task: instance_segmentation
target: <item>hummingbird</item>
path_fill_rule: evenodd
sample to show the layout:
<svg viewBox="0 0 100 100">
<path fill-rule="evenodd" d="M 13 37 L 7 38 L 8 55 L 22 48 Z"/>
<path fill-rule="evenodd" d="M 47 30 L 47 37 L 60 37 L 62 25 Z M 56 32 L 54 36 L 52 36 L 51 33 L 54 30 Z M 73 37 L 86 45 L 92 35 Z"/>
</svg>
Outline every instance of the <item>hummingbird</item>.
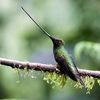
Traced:
<svg viewBox="0 0 100 100">
<path fill-rule="evenodd" d="M 44 33 L 50 38 L 53 44 L 53 51 L 55 60 L 57 63 L 62 74 L 66 74 L 69 78 L 70 76 L 70 79 L 74 80 L 72 81 L 80 82 L 82 86 L 83 85 L 85 88 L 85 85 L 83 81 L 80 76 L 79 72 L 73 59 L 71 55 L 72 54 L 70 54 L 65 50 L 64 46 L 65 44 L 63 40 L 61 39 L 56 38 L 52 36 L 46 31 L 36 22 L 34 18 L 32 18 L 28 12 L 22 7 L 21 6 L 22 9 L 31 19 L 43 32 Z"/>
</svg>

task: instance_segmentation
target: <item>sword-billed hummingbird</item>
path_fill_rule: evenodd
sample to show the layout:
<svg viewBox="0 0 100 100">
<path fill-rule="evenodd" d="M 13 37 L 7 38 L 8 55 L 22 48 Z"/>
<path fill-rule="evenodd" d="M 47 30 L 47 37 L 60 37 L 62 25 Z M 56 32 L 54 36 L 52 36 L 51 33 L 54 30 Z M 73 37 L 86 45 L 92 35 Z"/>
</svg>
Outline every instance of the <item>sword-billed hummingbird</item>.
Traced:
<svg viewBox="0 0 100 100">
<path fill-rule="evenodd" d="M 53 44 L 53 49 L 54 57 L 56 61 L 60 68 L 61 73 L 66 74 L 68 75 L 66 76 L 69 76 L 72 80 L 77 81 L 79 81 L 84 87 L 85 85 L 80 76 L 77 68 L 71 55 L 65 50 L 64 45 L 64 41 L 60 39 L 55 38 L 48 34 L 48 32 L 47 32 L 35 21 L 23 7 L 21 7 L 23 10 L 32 20 L 46 35 L 52 40 Z"/>
</svg>

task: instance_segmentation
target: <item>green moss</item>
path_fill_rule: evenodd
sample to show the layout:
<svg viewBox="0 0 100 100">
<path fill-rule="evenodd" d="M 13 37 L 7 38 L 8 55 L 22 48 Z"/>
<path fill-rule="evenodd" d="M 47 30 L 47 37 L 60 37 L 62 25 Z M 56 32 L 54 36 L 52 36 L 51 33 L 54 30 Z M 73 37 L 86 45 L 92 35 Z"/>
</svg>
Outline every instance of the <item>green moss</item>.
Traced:
<svg viewBox="0 0 100 100">
<path fill-rule="evenodd" d="M 15 73 L 18 73 L 18 78 L 17 83 L 21 82 L 20 81 L 21 74 L 20 73 L 20 69 L 19 68 L 15 68 L 13 69 Z"/>
<path fill-rule="evenodd" d="M 46 80 L 48 82 L 46 83 L 53 84 L 53 85 L 52 89 L 53 88 L 56 86 L 60 86 L 62 89 L 66 83 L 67 77 L 66 75 L 62 74 L 63 75 L 59 74 L 58 74 L 54 72 L 46 72 L 45 71 L 43 80 Z"/>
<path fill-rule="evenodd" d="M 20 77 L 24 77 L 24 79 L 27 75 L 33 77 L 31 78 L 36 78 L 33 74 L 33 70 L 32 70 L 25 68 L 24 69 L 14 68 L 14 70 L 13 68 L 14 72 L 18 74 L 18 78 L 17 83 L 21 82 L 20 81 Z"/>
<path fill-rule="evenodd" d="M 60 86 L 58 87 L 63 88 L 65 86 L 66 82 L 71 81 L 69 82 L 73 81 L 66 76 L 68 75 L 61 74 L 54 72 L 45 72 L 41 71 L 41 75 L 43 76 L 43 81 L 44 79 L 47 83 L 52 85 L 52 88 L 55 88 L 55 86 Z M 95 83 L 96 80 L 97 82 L 100 86 L 100 79 L 95 78 L 88 76 L 85 77 L 81 77 L 85 84 L 85 87 L 87 90 L 86 94 L 90 94 L 90 92 L 92 89 Z M 17 83 L 20 82 L 20 77 L 22 76 L 26 77 L 26 75 L 33 77 L 31 78 L 36 78 L 33 74 L 33 70 L 30 70 L 26 68 L 22 70 L 17 68 L 14 68 L 14 72 L 18 73 L 18 79 Z M 79 83 L 81 82 L 75 82 L 77 83 L 73 86 L 76 88 L 80 88 L 81 90 L 84 86 Z"/>
<path fill-rule="evenodd" d="M 84 81 L 84 82 L 86 86 L 85 87 L 87 90 L 86 94 L 90 94 L 90 89 L 91 91 L 95 83 L 95 79 L 92 77 L 87 76 L 81 79 Z M 82 90 L 83 87 L 78 81 L 75 85 L 76 88 L 81 88 Z"/>
<path fill-rule="evenodd" d="M 97 79 L 97 82 L 100 86 L 100 79 Z"/>
</svg>

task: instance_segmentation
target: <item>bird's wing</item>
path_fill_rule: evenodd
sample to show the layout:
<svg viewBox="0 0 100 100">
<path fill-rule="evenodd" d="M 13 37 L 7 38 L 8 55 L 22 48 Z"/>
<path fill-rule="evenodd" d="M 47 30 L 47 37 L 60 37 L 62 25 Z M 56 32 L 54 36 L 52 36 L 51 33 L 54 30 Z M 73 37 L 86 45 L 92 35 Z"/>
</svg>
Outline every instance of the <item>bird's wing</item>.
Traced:
<svg viewBox="0 0 100 100">
<path fill-rule="evenodd" d="M 69 55 L 74 65 L 74 66 L 78 72 L 76 65 L 71 54 L 68 55 Z M 78 73 L 79 73 L 79 72 Z"/>
<path fill-rule="evenodd" d="M 58 64 L 60 67 L 60 69 L 63 74 L 67 74 L 69 77 L 75 81 L 77 81 L 77 80 L 74 74 L 73 75 L 74 71 L 73 73 L 71 69 L 68 64 L 67 62 L 66 64 L 66 60 L 62 57 L 58 57 L 56 60 Z"/>
<path fill-rule="evenodd" d="M 79 74 L 79 72 L 77 68 L 75 63 L 71 54 L 69 54 L 70 57 L 76 69 L 78 74 L 75 74 L 75 76 L 84 87 L 85 87 L 85 85 L 81 78 Z"/>
</svg>

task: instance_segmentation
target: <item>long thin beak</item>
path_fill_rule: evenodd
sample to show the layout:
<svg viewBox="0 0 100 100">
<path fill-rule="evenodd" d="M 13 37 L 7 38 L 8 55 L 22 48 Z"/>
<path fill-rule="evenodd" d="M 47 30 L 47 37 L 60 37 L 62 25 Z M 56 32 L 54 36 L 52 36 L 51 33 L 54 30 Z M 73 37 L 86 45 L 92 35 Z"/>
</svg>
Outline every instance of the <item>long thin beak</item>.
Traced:
<svg viewBox="0 0 100 100">
<path fill-rule="evenodd" d="M 21 6 L 22 9 L 31 19 L 43 32 L 49 37 L 52 38 L 47 31 L 46 31 L 36 22 L 34 18 L 32 18 L 30 14 L 22 7 Z"/>
</svg>

